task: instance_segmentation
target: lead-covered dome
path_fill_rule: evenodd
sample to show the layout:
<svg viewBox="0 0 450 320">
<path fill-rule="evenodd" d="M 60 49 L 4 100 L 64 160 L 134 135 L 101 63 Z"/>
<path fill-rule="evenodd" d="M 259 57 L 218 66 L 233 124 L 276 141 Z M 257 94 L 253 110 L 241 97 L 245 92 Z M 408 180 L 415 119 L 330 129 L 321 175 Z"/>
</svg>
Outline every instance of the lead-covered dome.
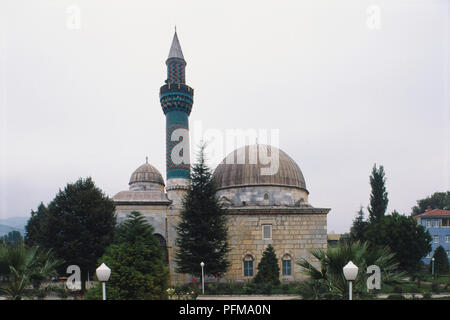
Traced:
<svg viewBox="0 0 450 320">
<path fill-rule="evenodd" d="M 157 188 L 164 187 L 164 181 L 162 176 L 160 172 L 153 166 L 148 163 L 145 163 L 136 169 L 132 174 L 130 178 L 129 184 L 130 186 L 130 190 L 143 190 Z"/>
<path fill-rule="evenodd" d="M 230 153 L 216 168 L 214 174 L 218 188 L 219 189 L 235 187 L 262 185 L 285 186 L 298 188 L 306 190 L 306 185 L 304 177 L 297 163 L 283 151 L 275 147 L 266 145 L 256 144 L 258 145 L 248 145 L 237 149 Z"/>
<path fill-rule="evenodd" d="M 294 206 L 299 207 L 304 206 L 311 207 L 308 203 L 308 193 L 306 186 L 304 177 L 299 167 L 294 160 L 281 150 L 272 146 L 256 144 L 257 145 L 248 145 L 237 149 L 230 153 L 215 169 L 214 174 L 218 189 L 217 196 L 222 203 L 227 206 Z"/>
<path fill-rule="evenodd" d="M 164 181 L 160 172 L 146 161 L 146 163 L 137 168 L 132 174 L 129 183 L 129 190 L 121 191 L 114 196 L 113 199 L 116 204 L 127 205 L 137 204 L 160 205 L 169 205 L 170 201 L 167 197 L 164 191 Z"/>
</svg>

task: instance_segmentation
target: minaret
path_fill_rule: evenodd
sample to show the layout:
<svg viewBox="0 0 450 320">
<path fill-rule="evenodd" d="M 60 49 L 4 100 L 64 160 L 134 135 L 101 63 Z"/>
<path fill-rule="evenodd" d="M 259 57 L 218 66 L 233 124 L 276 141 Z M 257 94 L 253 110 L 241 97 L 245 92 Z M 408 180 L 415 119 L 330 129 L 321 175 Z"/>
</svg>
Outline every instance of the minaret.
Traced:
<svg viewBox="0 0 450 320">
<path fill-rule="evenodd" d="M 166 61 L 167 69 L 167 77 L 166 84 L 160 88 L 160 100 L 163 111 L 166 117 L 166 163 L 167 181 L 166 188 L 169 198 L 176 207 L 181 206 L 182 197 L 190 182 L 190 155 L 189 132 L 189 124 L 188 120 L 193 104 L 193 89 L 185 84 L 185 67 L 186 65 L 176 31 L 176 29 L 173 39 L 168 58 Z"/>
</svg>

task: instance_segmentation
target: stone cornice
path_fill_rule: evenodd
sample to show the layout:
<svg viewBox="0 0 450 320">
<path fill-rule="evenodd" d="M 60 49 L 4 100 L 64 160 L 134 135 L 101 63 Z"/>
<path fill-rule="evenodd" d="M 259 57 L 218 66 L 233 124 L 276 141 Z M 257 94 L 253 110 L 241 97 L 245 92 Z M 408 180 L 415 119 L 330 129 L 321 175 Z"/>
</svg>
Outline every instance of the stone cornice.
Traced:
<svg viewBox="0 0 450 320">
<path fill-rule="evenodd" d="M 277 215 L 282 215 L 280 214 L 286 215 L 293 214 L 297 215 L 304 214 L 328 214 L 331 208 L 309 208 L 287 207 L 278 207 L 272 206 L 270 207 L 252 207 L 230 208 L 224 208 L 226 215 L 258 215 L 262 214 Z"/>
<path fill-rule="evenodd" d="M 153 206 L 160 205 L 168 206 L 173 202 L 169 200 L 165 200 L 163 201 L 114 201 L 114 204 L 117 205 L 149 205 Z"/>
</svg>

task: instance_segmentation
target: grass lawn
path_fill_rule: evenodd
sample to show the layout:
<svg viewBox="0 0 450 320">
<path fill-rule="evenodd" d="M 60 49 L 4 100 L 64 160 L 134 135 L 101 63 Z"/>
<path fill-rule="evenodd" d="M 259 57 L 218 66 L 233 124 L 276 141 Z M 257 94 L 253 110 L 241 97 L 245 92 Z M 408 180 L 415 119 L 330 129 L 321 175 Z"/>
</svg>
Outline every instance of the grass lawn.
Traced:
<svg viewBox="0 0 450 320">
<path fill-rule="evenodd" d="M 450 274 L 445 274 L 447 275 L 440 275 L 435 277 L 434 281 L 436 281 L 442 284 L 449 283 L 450 283 Z M 431 274 L 427 274 L 425 275 L 424 276 L 424 280 L 422 281 L 432 282 L 433 280 L 433 278 Z"/>
</svg>

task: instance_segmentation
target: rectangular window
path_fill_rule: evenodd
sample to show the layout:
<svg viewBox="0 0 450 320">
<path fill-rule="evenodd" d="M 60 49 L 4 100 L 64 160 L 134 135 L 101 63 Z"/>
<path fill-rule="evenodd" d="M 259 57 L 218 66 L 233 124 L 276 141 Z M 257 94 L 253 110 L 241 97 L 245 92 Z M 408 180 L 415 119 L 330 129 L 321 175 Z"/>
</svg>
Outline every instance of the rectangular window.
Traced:
<svg viewBox="0 0 450 320">
<path fill-rule="evenodd" d="M 291 260 L 282 260 L 282 272 L 283 276 L 291 275 Z"/>
<path fill-rule="evenodd" d="M 442 221 L 442 227 L 449 227 L 449 219 L 447 218 L 443 218 Z"/>
<path fill-rule="evenodd" d="M 446 243 L 450 243 L 450 235 L 446 235 Z"/>
<path fill-rule="evenodd" d="M 439 243 L 439 237 L 440 236 L 436 235 L 434 237 L 434 243 Z"/>
<path fill-rule="evenodd" d="M 248 277 L 253 276 L 253 262 L 252 260 L 250 261 L 244 261 L 244 276 Z"/>
<path fill-rule="evenodd" d="M 263 240 L 271 240 L 272 238 L 272 225 L 262 225 L 262 236 Z"/>
</svg>

